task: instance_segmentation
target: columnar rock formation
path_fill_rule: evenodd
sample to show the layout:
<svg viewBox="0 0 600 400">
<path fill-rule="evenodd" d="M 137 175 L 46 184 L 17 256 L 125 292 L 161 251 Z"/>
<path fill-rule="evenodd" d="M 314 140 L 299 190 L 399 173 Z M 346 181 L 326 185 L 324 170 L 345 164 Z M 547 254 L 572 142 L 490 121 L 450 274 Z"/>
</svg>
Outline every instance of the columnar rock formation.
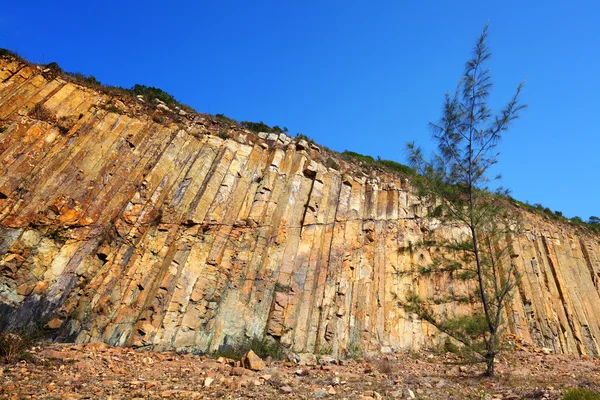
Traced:
<svg viewBox="0 0 600 400">
<path fill-rule="evenodd" d="M 443 276 L 420 277 L 406 272 L 431 258 L 427 250 L 400 251 L 409 244 L 421 241 L 425 231 L 448 236 L 451 230 L 432 226 L 407 182 L 387 175 L 372 176 L 324 167 L 319 147 L 297 142 L 284 135 L 260 138 L 243 131 L 230 132 L 234 139 L 220 139 L 208 116 L 184 115 L 179 123 L 166 122 L 137 111 L 136 101 L 122 101 L 105 93 L 79 86 L 40 68 L 9 59 L 0 60 L 0 118 L 4 130 L 0 134 L 0 330 L 42 325 L 54 329 L 58 337 L 79 342 L 102 341 L 115 345 L 207 351 L 248 338 L 270 336 L 298 351 L 345 353 L 358 350 L 415 348 L 428 342 L 435 329 L 403 311 L 396 303 L 411 288 L 431 297 L 440 292 L 465 293 L 470 283 L 455 282 Z M 528 230 L 514 241 L 521 282 L 507 309 L 509 332 L 558 352 L 599 355 L 600 349 L 600 240 L 566 225 L 548 223 L 538 216 L 525 214 Z M 459 302 L 448 306 L 457 312 L 468 312 L 470 306 Z"/>
</svg>

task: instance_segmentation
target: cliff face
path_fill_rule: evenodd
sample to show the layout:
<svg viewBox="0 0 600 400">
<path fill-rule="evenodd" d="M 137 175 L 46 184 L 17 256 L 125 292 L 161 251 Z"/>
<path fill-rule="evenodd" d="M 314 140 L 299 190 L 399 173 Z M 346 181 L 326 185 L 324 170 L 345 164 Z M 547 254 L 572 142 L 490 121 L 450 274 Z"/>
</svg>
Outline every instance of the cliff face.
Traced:
<svg viewBox="0 0 600 400">
<path fill-rule="evenodd" d="M 399 251 L 409 243 L 419 242 L 431 226 L 405 180 L 342 173 L 324 166 L 319 148 L 279 135 L 260 139 L 248 132 L 229 130 L 235 139 L 221 140 L 210 117 L 184 115 L 179 123 L 156 123 L 161 120 L 136 112 L 136 105 L 49 75 L 47 71 L 4 58 L 0 62 L 0 118 L 5 129 L 0 136 L 0 330 L 44 324 L 62 338 L 79 342 L 98 341 L 119 345 L 208 350 L 243 339 L 268 334 L 296 350 L 338 352 L 417 347 L 429 341 L 436 330 L 398 308 L 397 302 L 411 287 L 426 296 L 442 292 L 466 293 L 469 283 L 454 282 L 443 276 L 420 277 L 405 272 L 431 258 L 426 250 Z M 525 215 L 528 230 L 514 241 L 521 282 L 507 309 L 509 332 L 560 353 L 600 354 L 600 247 L 598 238 L 582 234 L 567 226 L 549 224 L 537 216 Z M 469 312 L 469 304 L 448 304 L 453 311 Z"/>
</svg>

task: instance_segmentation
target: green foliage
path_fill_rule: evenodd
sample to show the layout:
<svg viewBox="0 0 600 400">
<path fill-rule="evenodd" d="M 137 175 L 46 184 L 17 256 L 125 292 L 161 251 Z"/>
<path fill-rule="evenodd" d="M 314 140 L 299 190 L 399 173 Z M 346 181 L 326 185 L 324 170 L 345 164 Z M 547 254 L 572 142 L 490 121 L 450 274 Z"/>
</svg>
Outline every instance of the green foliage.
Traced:
<svg viewBox="0 0 600 400">
<path fill-rule="evenodd" d="M 0 126 L 0 133 L 1 133 L 5 132 L 8 128 L 7 126 L 1 125 Z"/>
<path fill-rule="evenodd" d="M 215 357 L 223 357 L 235 360 L 239 360 L 247 354 L 251 349 L 257 355 L 262 358 L 270 357 L 276 360 L 282 360 L 285 358 L 286 350 L 280 342 L 267 336 L 262 339 L 254 338 L 232 345 L 224 345 L 220 347 L 218 351 L 212 354 Z"/>
<path fill-rule="evenodd" d="M 315 143 L 313 139 L 309 137 L 308 136 L 301 133 L 296 133 L 295 137 L 297 141 L 304 140 L 308 142 L 309 143 Z"/>
<path fill-rule="evenodd" d="M 412 175 L 415 173 L 414 172 L 410 167 L 400 163 L 390 160 L 377 160 L 376 164 L 390 171 L 392 171 L 405 175 Z"/>
<path fill-rule="evenodd" d="M 347 350 L 346 351 L 345 357 L 357 361 L 361 360 L 364 356 L 364 353 L 357 342 L 355 341 L 351 341 Z"/>
<path fill-rule="evenodd" d="M 217 136 L 222 139 L 225 140 L 227 140 L 231 138 L 231 136 L 226 132 L 220 131 Z"/>
<path fill-rule="evenodd" d="M 367 155 L 362 155 L 362 154 L 347 150 L 346 149 L 343 153 L 342 151 L 342 157 L 349 159 L 353 159 L 366 164 L 371 165 L 375 163 L 375 159 L 371 156 Z"/>
<path fill-rule="evenodd" d="M 460 350 L 458 346 L 449 338 L 447 338 L 444 343 L 442 347 L 442 351 L 445 353 L 449 353 L 458 354 L 460 353 Z"/>
<path fill-rule="evenodd" d="M 566 391 L 561 400 L 600 400 L 600 393 L 595 392 L 591 390 L 583 388 L 574 388 Z"/>
<path fill-rule="evenodd" d="M 561 211 L 553 211 L 548 208 L 538 203 L 532 205 L 526 202 L 519 201 L 507 195 L 508 200 L 515 206 L 534 214 L 536 214 L 547 220 L 569 223 L 574 226 L 583 228 L 594 233 L 600 233 L 600 221 L 593 219 L 598 217 L 591 216 L 586 223 L 581 217 L 576 216 L 570 219 L 564 217 Z"/>
<path fill-rule="evenodd" d="M 432 255 L 434 267 L 421 268 L 421 275 L 441 271 L 452 275 L 458 271 L 465 280 L 473 275 L 477 283 L 477 294 L 464 301 L 479 300 L 471 315 L 458 316 L 436 313 L 431 305 L 415 295 L 408 296 L 403 306 L 465 346 L 466 351 L 477 360 L 486 363 L 488 376 L 494 376 L 494 360 L 498 351 L 504 304 L 515 286 L 518 278 L 511 257 L 513 253 L 510 243 L 510 237 L 519 231 L 518 215 L 513 215 L 504 200 L 508 193 L 500 189 L 492 192 L 488 185 L 500 177 L 490 178 L 487 173 L 497 162 L 497 146 L 503 134 L 525 106 L 519 103 L 522 83 L 508 104 L 495 116 L 487 106 L 492 81 L 485 63 L 491 56 L 486 43 L 487 25 L 475 46 L 472 58 L 466 64 L 464 74 L 454 94 L 446 94 L 442 117 L 438 123 L 430 123 L 433 138 L 437 143 L 437 150 L 430 159 L 425 159 L 423 151 L 413 143 L 408 144 L 410 164 L 422 175 L 414 180 L 419 196 L 434 209 L 434 215 L 443 223 L 462 228 L 465 233 L 462 238 L 440 244 L 452 253 L 450 257 Z M 453 301 L 458 300 L 450 293 L 444 300 Z"/>
<path fill-rule="evenodd" d="M 339 170 L 340 168 L 340 167 L 336 160 L 332 157 L 327 157 L 326 162 L 325 160 L 325 165 L 327 168 L 331 168 L 335 170 Z"/>
<path fill-rule="evenodd" d="M 146 102 L 151 104 L 155 102 L 155 100 L 159 100 L 163 102 L 168 106 L 173 106 L 179 104 L 173 96 L 159 88 L 137 84 L 136 84 L 129 90 L 136 96 L 141 95 Z"/>
<path fill-rule="evenodd" d="M 55 62 L 51 62 L 47 64 L 46 63 L 45 67 L 54 73 L 64 73 L 64 72 L 60 66 Z"/>
<path fill-rule="evenodd" d="M 102 86 L 101 82 L 91 75 L 88 76 L 82 73 L 76 72 L 78 73 L 66 73 L 74 80 L 79 83 L 86 84 L 86 86 L 89 85 L 96 87 L 100 87 Z M 52 63 L 54 64 L 60 69 L 56 63 Z"/>
<path fill-rule="evenodd" d="M 118 107 L 113 104 L 110 104 L 103 108 L 107 111 L 113 113 L 119 114 L 123 114 L 123 111 Z M 154 118 L 153 119 L 154 121 Z"/>
<path fill-rule="evenodd" d="M 4 57 L 13 58 L 21 62 L 27 63 L 27 61 L 25 60 L 16 53 L 8 49 L 2 48 L 0 48 L 0 57 Z"/>
<path fill-rule="evenodd" d="M 387 171 L 397 173 L 403 176 L 409 176 L 414 175 L 414 171 L 410 167 L 392 160 L 383 160 L 379 158 L 375 159 L 371 156 L 362 154 L 347 150 L 346 150 L 340 155 L 347 160 L 353 160 L 363 164 L 365 167 L 370 168 L 377 167 Z"/>
<path fill-rule="evenodd" d="M 238 124 L 236 120 L 233 119 L 228 117 L 221 113 L 222 114 L 215 114 L 215 118 L 219 121 L 223 123 L 229 124 L 233 124 L 237 125 Z"/>
<path fill-rule="evenodd" d="M 0 57 L 11 57 L 15 58 L 18 57 L 16 53 L 15 53 L 10 50 L 4 48 L 0 48 Z"/>
<path fill-rule="evenodd" d="M 283 129 L 276 125 L 272 127 L 269 126 L 262 121 L 257 122 L 243 121 L 239 123 L 243 127 L 255 133 L 263 132 L 281 134 L 279 133 L 284 133 L 288 131 L 285 126 Z"/>
</svg>

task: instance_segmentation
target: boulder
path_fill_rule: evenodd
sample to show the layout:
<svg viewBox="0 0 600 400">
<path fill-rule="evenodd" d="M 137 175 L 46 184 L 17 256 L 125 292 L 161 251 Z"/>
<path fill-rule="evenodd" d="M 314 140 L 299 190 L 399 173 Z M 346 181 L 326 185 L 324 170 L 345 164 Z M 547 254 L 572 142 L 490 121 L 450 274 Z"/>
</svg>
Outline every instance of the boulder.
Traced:
<svg viewBox="0 0 600 400">
<path fill-rule="evenodd" d="M 259 357 L 251 350 L 243 357 L 242 361 L 242 365 L 246 368 L 255 371 L 259 371 L 263 370 L 266 366 L 263 360 Z"/>
</svg>

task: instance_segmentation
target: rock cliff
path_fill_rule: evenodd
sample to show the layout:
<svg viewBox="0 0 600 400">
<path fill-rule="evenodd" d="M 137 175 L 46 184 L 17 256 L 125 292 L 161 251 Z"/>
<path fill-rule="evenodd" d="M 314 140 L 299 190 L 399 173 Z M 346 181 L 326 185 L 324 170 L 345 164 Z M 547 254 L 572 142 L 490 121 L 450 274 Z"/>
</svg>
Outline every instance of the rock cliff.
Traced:
<svg viewBox="0 0 600 400">
<path fill-rule="evenodd" d="M 0 59 L 0 330 L 42 325 L 53 330 L 58 338 L 79 342 L 102 341 L 114 345 L 208 351 L 252 337 L 271 336 L 297 351 L 345 353 L 360 350 L 415 348 L 429 342 L 436 330 L 398 307 L 397 300 L 411 288 L 425 295 L 467 291 L 470 283 L 456 282 L 445 276 L 421 277 L 408 273 L 414 264 L 429 260 L 428 250 L 400 251 L 433 229 L 407 180 L 386 175 L 366 175 L 341 166 L 341 171 L 326 167 L 324 149 L 283 135 L 256 135 L 210 117 L 174 110 L 175 118 L 162 118 L 166 106 L 147 113 L 142 101 L 84 87 L 46 69 L 8 58 Z M 527 230 L 513 241 L 521 282 L 507 309 L 508 330 L 515 335 L 556 352 L 600 355 L 600 239 L 563 224 L 553 224 L 536 215 L 524 213 Z M 468 312 L 470 305 L 459 302 L 446 306 L 457 312 Z"/>
</svg>

